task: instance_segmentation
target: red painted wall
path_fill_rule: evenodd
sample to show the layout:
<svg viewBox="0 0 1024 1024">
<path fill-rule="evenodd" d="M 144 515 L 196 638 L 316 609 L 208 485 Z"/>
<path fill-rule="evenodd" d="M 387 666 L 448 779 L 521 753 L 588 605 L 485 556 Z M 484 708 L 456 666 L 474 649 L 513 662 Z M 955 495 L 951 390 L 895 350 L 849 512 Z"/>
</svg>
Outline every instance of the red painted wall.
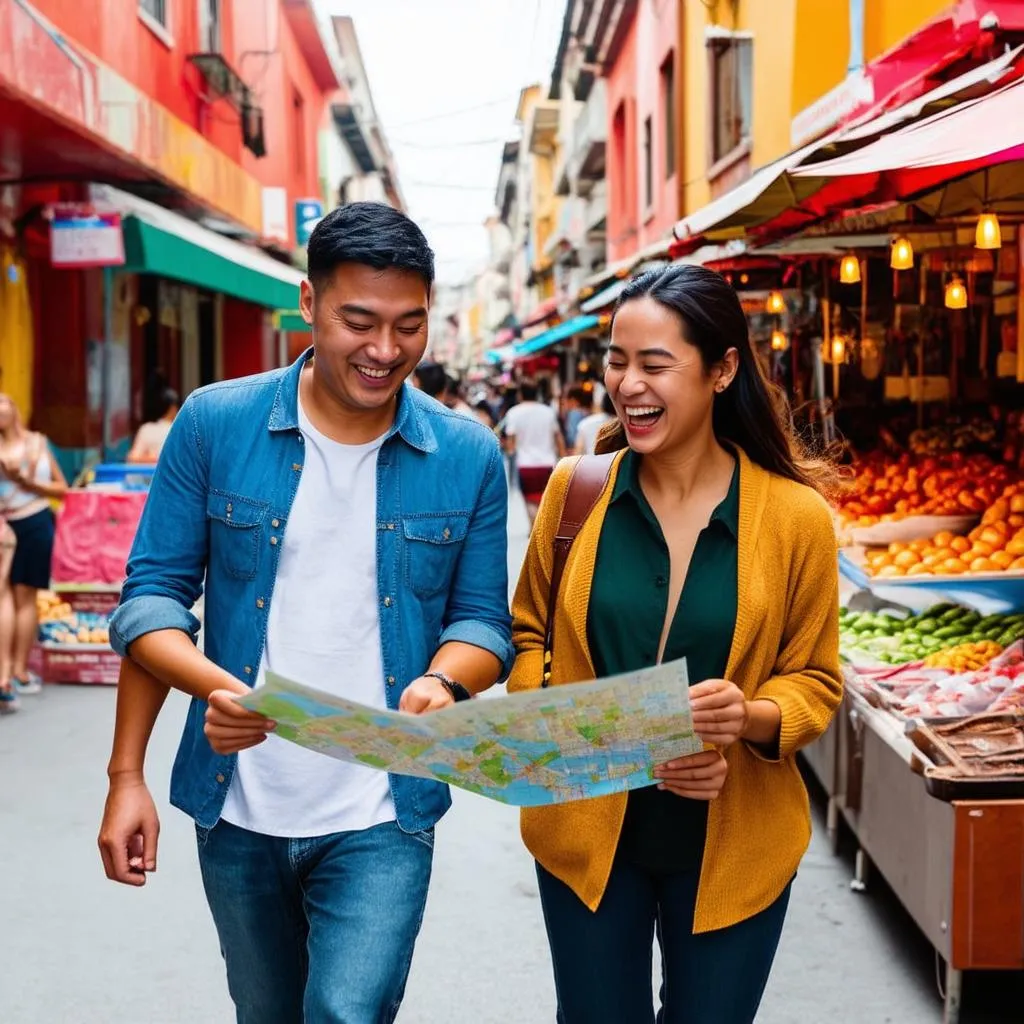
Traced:
<svg viewBox="0 0 1024 1024">
<path fill-rule="evenodd" d="M 223 328 L 222 339 L 223 375 L 225 379 L 235 378 L 262 372 L 274 364 L 268 360 L 266 332 L 269 315 L 263 308 L 226 296 L 223 303 Z"/>
<path fill-rule="evenodd" d="M 682 127 L 680 95 L 680 65 L 678 49 L 682 0 L 665 0 L 661 3 L 640 3 L 636 24 L 636 67 L 638 71 L 636 82 L 637 104 L 639 186 L 636 193 L 640 226 L 639 247 L 644 247 L 661 239 L 670 231 L 680 216 L 679 199 L 679 141 Z M 671 58 L 674 68 L 675 169 L 671 176 L 667 174 L 666 149 L 667 144 L 665 87 L 661 70 Z M 648 207 L 645 202 L 643 127 L 647 117 L 651 118 L 653 133 L 653 203 Z"/>
<path fill-rule="evenodd" d="M 607 177 L 608 185 L 608 222 L 607 245 L 609 263 L 630 257 L 639 247 L 639 192 L 642 183 L 638 180 L 638 132 L 636 84 L 637 76 L 637 18 L 634 17 L 622 47 L 607 76 L 609 135 Z"/>
</svg>

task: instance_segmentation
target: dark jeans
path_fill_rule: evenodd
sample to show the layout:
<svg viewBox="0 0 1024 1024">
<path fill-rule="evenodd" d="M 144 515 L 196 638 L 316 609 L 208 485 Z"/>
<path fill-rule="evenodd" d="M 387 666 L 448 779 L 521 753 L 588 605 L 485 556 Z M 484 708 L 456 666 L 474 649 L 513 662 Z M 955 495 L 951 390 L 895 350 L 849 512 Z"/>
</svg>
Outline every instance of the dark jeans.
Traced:
<svg viewBox="0 0 1024 1024">
<path fill-rule="evenodd" d="M 753 1024 L 778 945 L 790 895 L 789 886 L 772 906 L 751 918 L 722 930 L 692 935 L 698 876 L 696 871 L 656 876 L 617 860 L 601 905 L 592 913 L 569 888 L 538 865 L 540 892 L 554 967 L 559 1024 L 667 1024 Z M 661 1010 L 655 1015 L 652 987 L 653 943 L 656 934 L 662 954 Z"/>
<path fill-rule="evenodd" d="M 212 830 L 197 829 L 200 864 L 206 893 L 216 926 L 239 1024 L 391 1024 L 397 1016 L 423 914 L 432 863 L 433 833 L 406 834 L 394 822 L 368 829 L 308 839 L 277 838 L 249 832 L 222 821 Z"/>
</svg>

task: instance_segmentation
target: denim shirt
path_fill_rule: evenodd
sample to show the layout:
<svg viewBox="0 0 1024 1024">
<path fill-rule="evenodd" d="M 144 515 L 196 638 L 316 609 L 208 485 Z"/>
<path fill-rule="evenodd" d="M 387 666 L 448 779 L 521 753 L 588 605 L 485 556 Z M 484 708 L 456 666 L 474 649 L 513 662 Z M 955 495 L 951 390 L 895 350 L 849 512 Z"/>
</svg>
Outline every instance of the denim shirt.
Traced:
<svg viewBox="0 0 1024 1024">
<path fill-rule="evenodd" d="M 212 385 L 194 392 L 180 410 L 163 449 L 136 536 L 119 605 L 110 624 L 111 644 L 122 657 L 137 637 L 162 629 L 180 629 L 196 640 L 200 624 L 191 611 L 205 588 L 204 647 L 207 657 L 241 681 L 253 686 L 261 661 L 281 545 L 303 467 L 304 441 L 298 425 L 298 382 L 309 351 L 288 369 Z M 439 645 L 456 640 L 497 655 L 507 675 L 513 660 L 507 574 L 507 485 L 499 446 L 491 431 L 473 419 L 456 414 L 407 385 L 400 393 L 395 421 L 377 458 L 377 580 L 387 707 L 397 709 L 405 685 L 425 672 Z M 170 801 L 207 829 L 218 822 L 238 757 L 215 755 L 203 732 L 205 703 L 192 700 L 172 776 Z M 432 827 L 451 804 L 447 786 L 427 780 L 391 775 L 390 782 L 399 827 L 411 833 Z"/>
</svg>

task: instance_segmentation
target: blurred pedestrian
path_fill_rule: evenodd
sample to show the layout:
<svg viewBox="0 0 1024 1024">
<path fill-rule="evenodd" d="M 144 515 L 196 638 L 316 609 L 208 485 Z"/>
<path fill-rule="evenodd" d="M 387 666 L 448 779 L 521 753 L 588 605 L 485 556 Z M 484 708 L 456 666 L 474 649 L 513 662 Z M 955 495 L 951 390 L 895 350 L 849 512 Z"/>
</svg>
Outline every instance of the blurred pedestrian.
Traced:
<svg viewBox="0 0 1024 1024">
<path fill-rule="evenodd" d="M 496 423 L 492 409 L 489 403 L 484 400 L 480 400 L 473 405 L 472 410 L 474 415 L 479 421 L 490 429 L 495 429 Z"/>
<path fill-rule="evenodd" d="M 662 976 L 660 1021 L 670 1024 L 752 1024 L 768 979 L 788 906 L 791 884 L 810 837 L 808 801 L 794 755 L 826 731 L 843 695 L 838 646 L 836 539 L 829 506 L 817 490 L 829 483 L 831 468 L 805 458 L 763 375 L 737 295 L 721 276 L 699 266 L 647 273 L 629 284 L 614 315 L 606 382 L 620 421 L 601 436 L 600 450 L 619 453 L 570 553 L 549 620 L 552 553 L 574 466 L 566 463 L 552 480 L 533 534 L 513 606 L 517 660 L 507 688 L 517 691 L 631 672 L 686 658 L 694 729 L 706 750 L 656 767 L 656 784 L 624 794 L 523 810 L 523 836 L 537 863 L 540 894 L 553 961 L 560 1024 L 615 1024 L 654 1020 L 651 977 L 653 940 L 660 945 Z"/>
<path fill-rule="evenodd" d="M 37 602 L 38 591 L 49 588 L 55 524 L 51 501 L 62 498 L 68 489 L 65 478 L 45 436 L 25 429 L 12 399 L 0 393 L 0 512 L 14 536 L 16 544 L 10 566 L 9 578 L 14 607 L 14 626 L 10 649 L 12 687 L 15 694 L 33 694 L 41 691 L 41 680 L 28 669 L 29 656 L 37 639 L 39 625 Z"/>
<path fill-rule="evenodd" d="M 423 361 L 416 368 L 413 374 L 413 385 L 430 397 L 441 402 L 448 384 L 447 375 L 443 366 L 438 363 L 430 361 Z"/>
<path fill-rule="evenodd" d="M 475 418 L 474 410 L 465 400 L 462 393 L 462 386 L 458 377 L 446 373 L 445 389 L 443 395 L 443 402 L 451 410 L 468 417 Z"/>
<path fill-rule="evenodd" d="M 12 713 L 18 709 L 18 699 L 12 684 L 12 662 L 15 625 L 15 608 L 10 579 L 10 571 L 16 545 L 15 534 L 6 521 L 0 518 L 0 715 Z"/>
<path fill-rule="evenodd" d="M 153 421 L 145 423 L 137 431 L 132 447 L 127 456 L 126 462 L 136 464 L 156 464 L 180 406 L 180 400 L 176 391 L 168 388 L 163 392 Z"/>
<path fill-rule="evenodd" d="M 603 427 L 615 419 L 615 408 L 610 396 L 606 391 L 602 399 L 600 411 L 587 416 L 579 423 L 576 436 L 575 454 L 580 455 L 594 454 L 598 436 Z"/>
<path fill-rule="evenodd" d="M 193 697 L 171 783 L 174 803 L 195 820 L 200 869 L 239 1021 L 249 1024 L 395 1020 L 423 916 L 433 856 L 434 828 L 452 802 L 447 786 L 324 757 L 275 735 L 276 723 L 243 708 L 236 699 L 275 671 L 372 707 L 424 714 L 469 698 L 505 676 L 512 659 L 507 594 L 507 493 L 496 439 L 471 419 L 452 415 L 405 382 L 424 355 L 434 256 L 420 229 L 406 215 L 383 204 L 357 202 L 333 210 L 313 230 L 300 299 L 313 344 L 293 365 L 248 379 L 244 388 L 230 381 L 193 392 L 172 427 L 142 515 L 110 636 L 122 661 L 108 795 L 98 845 L 110 879 L 139 887 L 156 867 L 159 820 L 144 778 L 146 744 L 170 686 Z M 204 645 L 195 646 L 199 624 L 191 612 L 205 586 Z"/>
<path fill-rule="evenodd" d="M 510 409 L 505 419 L 506 452 L 516 460 L 521 490 L 526 504 L 531 528 L 536 517 L 542 496 L 556 464 L 565 454 L 565 446 L 557 415 L 552 407 L 538 401 L 538 385 L 532 381 L 525 381 L 520 386 L 521 401 Z"/>
<path fill-rule="evenodd" d="M 592 392 L 581 385 L 575 385 L 569 389 L 566 398 L 566 405 L 563 420 L 566 447 L 571 451 L 575 450 L 579 425 L 593 410 L 593 399 Z"/>
</svg>

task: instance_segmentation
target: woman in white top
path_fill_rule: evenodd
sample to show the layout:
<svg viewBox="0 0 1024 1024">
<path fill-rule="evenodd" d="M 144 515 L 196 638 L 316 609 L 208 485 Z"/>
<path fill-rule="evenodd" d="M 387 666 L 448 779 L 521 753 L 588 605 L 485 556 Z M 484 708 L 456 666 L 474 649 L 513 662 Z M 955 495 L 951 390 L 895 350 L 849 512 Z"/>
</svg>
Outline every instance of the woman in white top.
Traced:
<svg viewBox="0 0 1024 1024">
<path fill-rule="evenodd" d="M 162 394 L 160 400 L 161 411 L 155 421 L 145 423 L 139 428 L 126 461 L 135 464 L 153 464 L 157 462 L 174 420 L 179 410 L 180 402 L 178 394 L 173 389 L 167 389 Z"/>
<path fill-rule="evenodd" d="M 7 395 L 0 394 L 0 510 L 16 541 L 9 576 L 14 606 L 14 627 L 9 649 L 0 663 L 10 659 L 10 681 L 0 678 L 0 689 L 6 694 L 39 692 L 41 682 L 28 672 L 28 659 L 38 633 L 37 591 L 49 587 L 55 521 L 49 501 L 63 497 L 67 490 L 67 483 L 44 435 L 25 430 L 16 406 Z"/>
<path fill-rule="evenodd" d="M 614 406 L 609 395 L 606 392 L 603 398 L 601 411 L 585 417 L 578 425 L 576 435 L 575 454 L 580 455 L 594 454 L 598 435 L 603 427 L 614 420 L 615 416 Z"/>
</svg>

